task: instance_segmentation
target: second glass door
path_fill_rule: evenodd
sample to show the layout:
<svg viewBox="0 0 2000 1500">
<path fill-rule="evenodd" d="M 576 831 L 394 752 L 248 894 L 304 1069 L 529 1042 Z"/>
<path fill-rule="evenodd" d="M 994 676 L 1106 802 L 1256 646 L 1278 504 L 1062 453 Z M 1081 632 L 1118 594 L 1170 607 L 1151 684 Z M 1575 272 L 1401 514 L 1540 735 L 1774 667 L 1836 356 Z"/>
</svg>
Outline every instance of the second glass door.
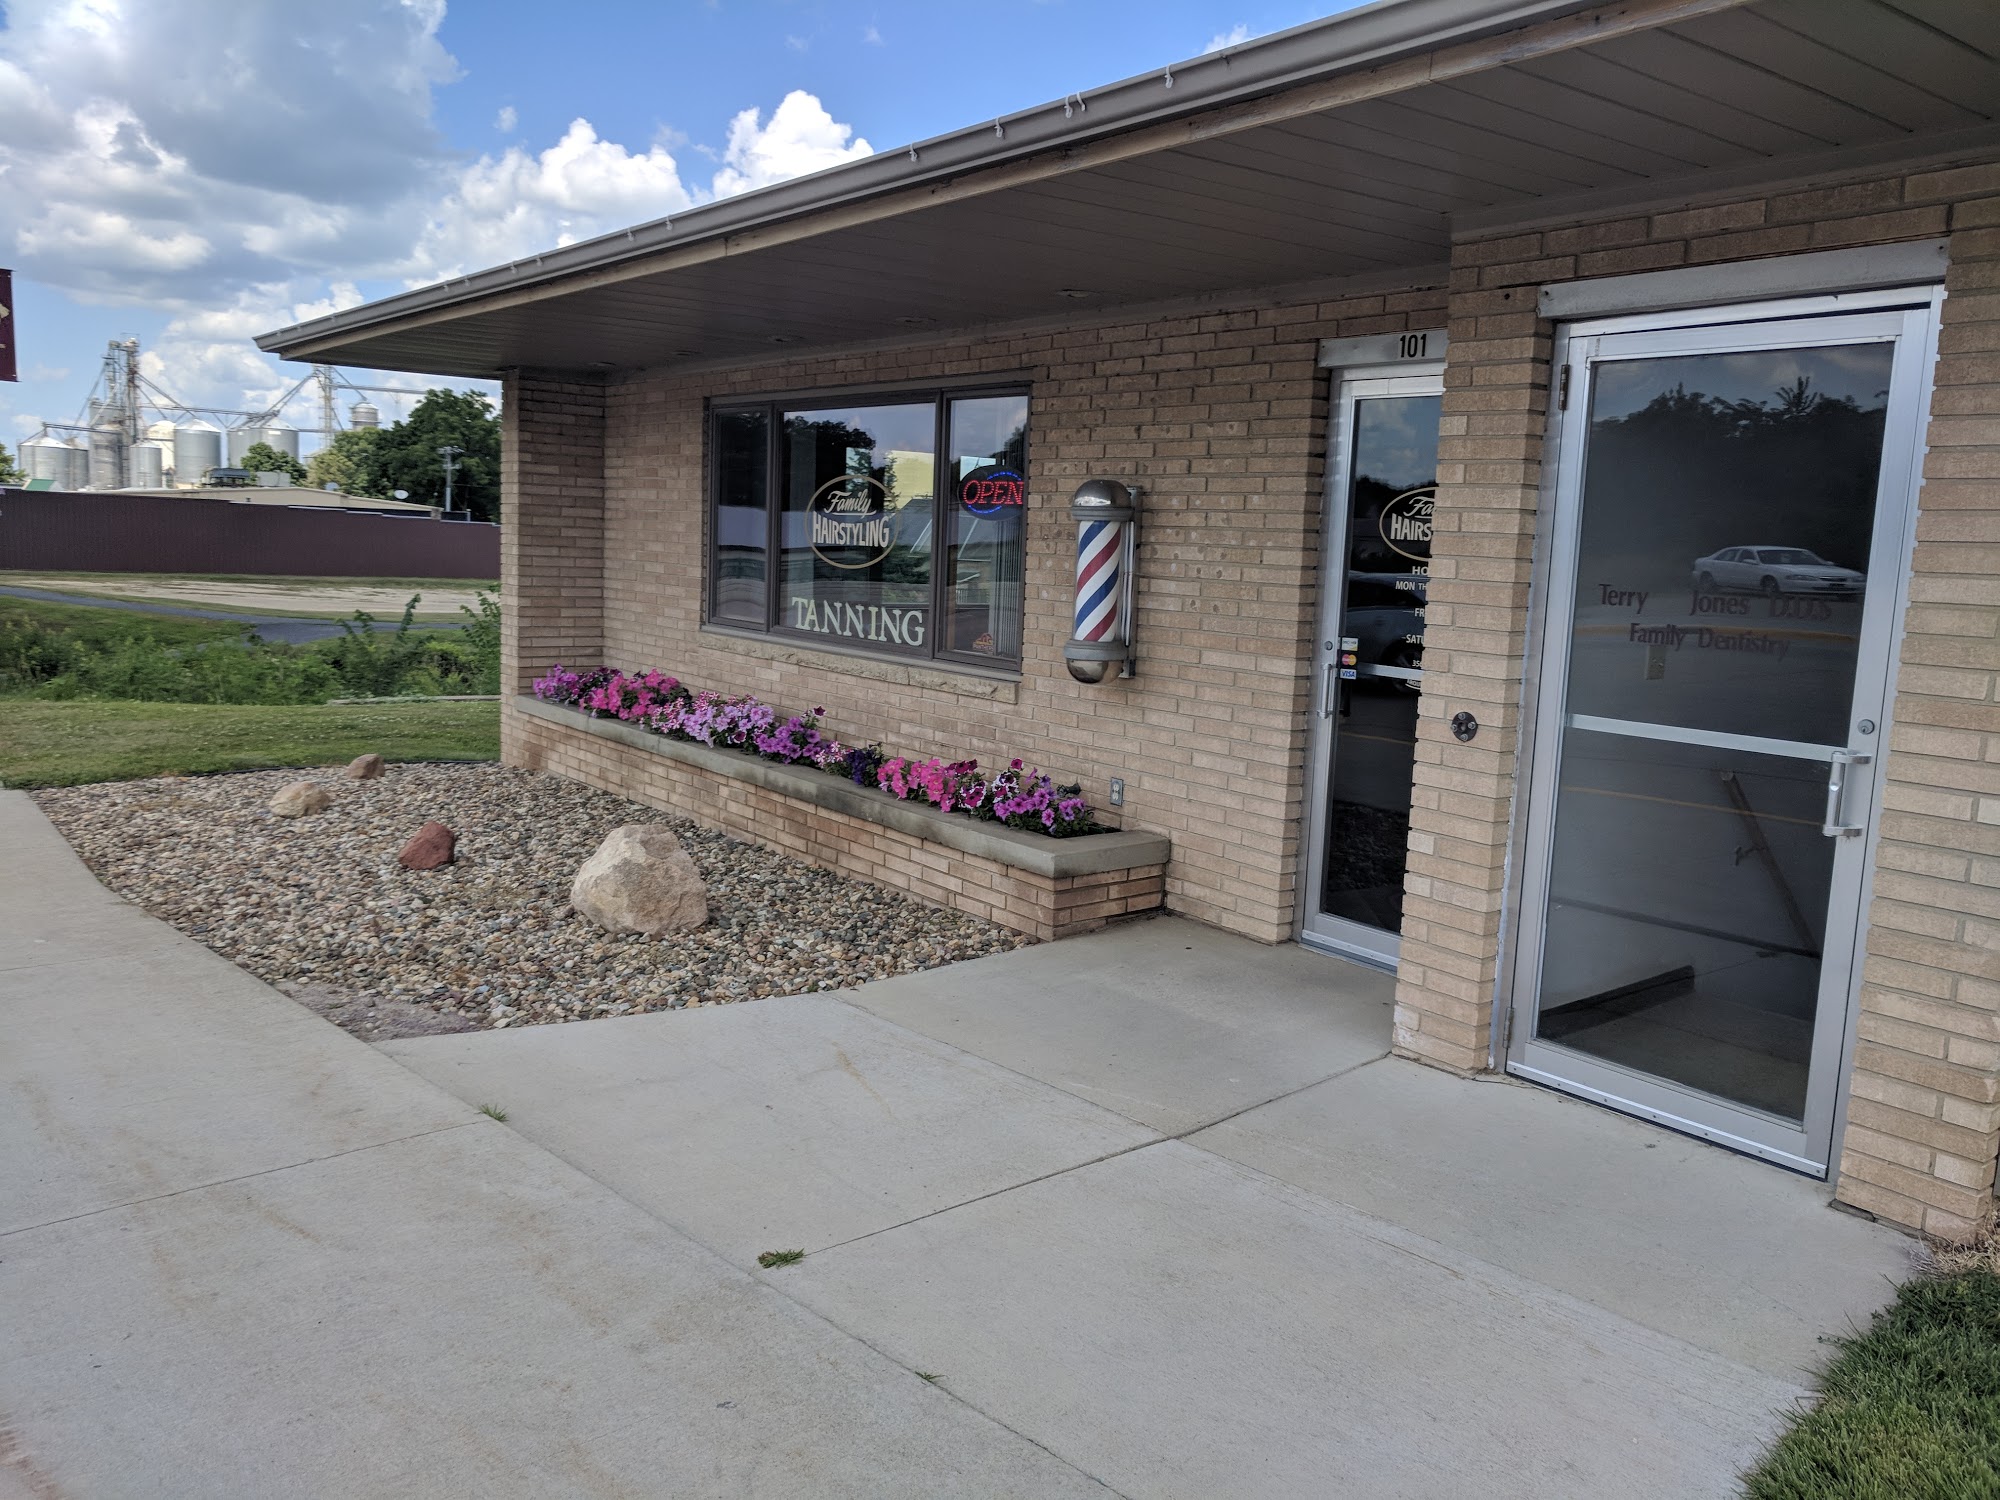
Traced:
<svg viewBox="0 0 2000 1500">
<path fill-rule="evenodd" d="M 1927 310 L 1569 337 L 1573 413 L 1562 430 L 1521 929 L 1513 1070 L 1811 1172 L 1825 1171 L 1855 962 L 1901 570 Z"/>
</svg>

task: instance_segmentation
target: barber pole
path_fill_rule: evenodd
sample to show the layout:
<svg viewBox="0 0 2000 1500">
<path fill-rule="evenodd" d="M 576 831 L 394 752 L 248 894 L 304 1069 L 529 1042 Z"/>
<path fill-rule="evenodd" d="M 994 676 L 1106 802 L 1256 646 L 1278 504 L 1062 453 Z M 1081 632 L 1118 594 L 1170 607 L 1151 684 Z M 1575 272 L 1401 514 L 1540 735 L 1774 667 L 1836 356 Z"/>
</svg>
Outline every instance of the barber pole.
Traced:
<svg viewBox="0 0 2000 1500">
<path fill-rule="evenodd" d="M 1118 623 L 1123 571 L 1121 563 L 1127 523 L 1094 519 L 1079 528 L 1074 638 L 1081 641 L 1100 641 L 1110 638 Z"/>
<path fill-rule="evenodd" d="M 1122 677 L 1132 676 L 1130 583 L 1136 530 L 1136 492 L 1115 481 L 1091 480 L 1080 487 L 1071 501 L 1071 514 L 1078 524 L 1076 587 L 1073 636 L 1064 648 L 1064 659 L 1072 676 L 1081 683 L 1103 682 L 1113 661 L 1120 664 Z"/>
</svg>

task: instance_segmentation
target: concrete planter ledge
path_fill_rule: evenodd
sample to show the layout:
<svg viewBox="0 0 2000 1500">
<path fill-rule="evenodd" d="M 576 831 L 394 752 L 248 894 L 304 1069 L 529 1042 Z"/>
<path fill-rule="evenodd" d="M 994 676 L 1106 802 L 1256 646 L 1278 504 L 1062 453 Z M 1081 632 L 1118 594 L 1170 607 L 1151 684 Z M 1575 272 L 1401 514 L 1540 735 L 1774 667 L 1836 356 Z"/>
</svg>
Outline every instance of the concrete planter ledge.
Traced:
<svg viewBox="0 0 2000 1500">
<path fill-rule="evenodd" d="M 518 744 L 525 763 L 631 795 L 818 863 L 1047 937 L 1088 930 L 1113 916 L 1160 907 L 1171 841 L 1159 833 L 1116 830 L 1058 840 L 946 813 L 818 772 L 663 736 L 518 694 L 507 701 L 510 746 Z M 854 824 L 882 831 L 867 837 Z"/>
</svg>

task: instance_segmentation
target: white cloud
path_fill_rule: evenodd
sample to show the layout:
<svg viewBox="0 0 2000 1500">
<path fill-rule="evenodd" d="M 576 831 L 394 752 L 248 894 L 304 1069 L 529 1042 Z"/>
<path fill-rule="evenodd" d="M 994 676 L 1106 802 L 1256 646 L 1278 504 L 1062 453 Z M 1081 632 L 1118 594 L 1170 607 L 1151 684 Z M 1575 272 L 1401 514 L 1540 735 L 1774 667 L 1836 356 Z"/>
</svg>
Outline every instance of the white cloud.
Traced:
<svg viewBox="0 0 2000 1500">
<path fill-rule="evenodd" d="M 1250 39 L 1250 32 L 1247 24 L 1239 23 L 1226 32 L 1216 34 L 1203 49 L 1204 56 L 1242 43 Z"/>
<path fill-rule="evenodd" d="M 730 196 L 874 154 L 868 141 L 854 136 L 853 127 L 834 121 L 816 96 L 796 89 L 786 95 L 764 125 L 760 109 L 747 108 L 732 118 L 723 167 L 716 173 L 711 187 L 716 197 Z"/>
<path fill-rule="evenodd" d="M 870 24 L 864 30 L 862 39 L 865 44 L 877 46 L 884 46 L 884 40 L 877 26 Z"/>
<path fill-rule="evenodd" d="M 789 92 L 768 116 L 754 104 L 729 118 L 724 148 L 688 147 L 720 160 L 706 182 L 684 176 L 678 156 L 690 137 L 664 127 L 643 146 L 605 139 L 582 117 L 544 149 L 517 140 L 472 158 L 452 150 L 433 124 L 433 94 L 459 75 L 438 38 L 445 0 L 324 0 L 312 5 L 174 0 L 0 0 L 0 263 L 82 302 L 143 306 L 171 318 L 145 358 L 148 374 L 188 402 L 253 407 L 297 378 L 252 348 L 253 334 L 358 301 L 355 283 L 415 284 L 498 264 L 870 154 L 871 147 L 806 91 Z M 492 122 L 502 136 L 519 130 L 519 110 L 504 105 Z"/>
<path fill-rule="evenodd" d="M 561 140 L 538 155 L 514 146 L 498 157 L 483 157 L 463 173 L 456 187 L 427 220 L 404 276 L 413 286 L 514 259 L 624 225 L 653 220 L 689 208 L 695 200 L 683 184 L 674 157 L 661 145 L 635 155 L 617 143 L 600 140 L 587 119 L 574 120 Z"/>
<path fill-rule="evenodd" d="M 406 204 L 451 161 L 431 122 L 431 89 L 455 76 L 455 65 L 436 40 L 443 0 L 348 0 L 342 5 L 217 7 L 200 0 L 11 0 L 0 36 L 0 246 L 12 246 L 17 271 L 90 300 L 181 304 L 303 272 L 331 272 L 381 258 L 408 237 Z M 165 65 L 163 59 L 198 58 L 201 66 Z"/>
<path fill-rule="evenodd" d="M 297 284 L 271 284 L 243 288 L 224 304 L 190 310 L 170 320 L 158 338 L 141 355 L 141 373 L 180 400 L 198 406 L 257 409 L 276 400 L 304 371 L 297 366 L 283 366 L 254 348 L 254 336 L 273 327 L 321 316 L 364 300 L 353 282 L 340 282 L 320 290 Z"/>
<path fill-rule="evenodd" d="M 809 45 L 808 40 L 795 34 L 787 34 L 784 39 L 787 47 L 795 52 L 802 53 L 807 52 Z"/>
</svg>

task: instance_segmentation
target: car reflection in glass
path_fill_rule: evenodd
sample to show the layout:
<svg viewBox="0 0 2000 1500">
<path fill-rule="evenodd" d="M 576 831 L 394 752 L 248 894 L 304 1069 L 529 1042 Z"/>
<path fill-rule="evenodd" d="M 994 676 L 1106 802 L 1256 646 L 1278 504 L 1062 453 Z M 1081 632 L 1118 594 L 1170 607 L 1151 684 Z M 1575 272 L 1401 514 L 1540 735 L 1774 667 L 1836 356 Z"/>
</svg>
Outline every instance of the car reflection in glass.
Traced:
<svg viewBox="0 0 2000 1500">
<path fill-rule="evenodd" d="M 1865 574 L 1832 563 L 1806 548 L 1775 546 L 1741 546 L 1726 548 L 1695 561 L 1692 571 L 1696 587 L 1703 591 L 1757 592 L 1772 596 L 1787 594 L 1858 595 L 1864 590 Z"/>
<path fill-rule="evenodd" d="M 1385 667 L 1400 671 L 1421 671 L 1427 574 L 1349 572 L 1346 606 L 1343 616 L 1345 633 L 1357 642 L 1353 649 L 1359 667 Z M 1417 680 L 1397 677 L 1378 680 L 1396 692 L 1417 692 Z"/>
</svg>

